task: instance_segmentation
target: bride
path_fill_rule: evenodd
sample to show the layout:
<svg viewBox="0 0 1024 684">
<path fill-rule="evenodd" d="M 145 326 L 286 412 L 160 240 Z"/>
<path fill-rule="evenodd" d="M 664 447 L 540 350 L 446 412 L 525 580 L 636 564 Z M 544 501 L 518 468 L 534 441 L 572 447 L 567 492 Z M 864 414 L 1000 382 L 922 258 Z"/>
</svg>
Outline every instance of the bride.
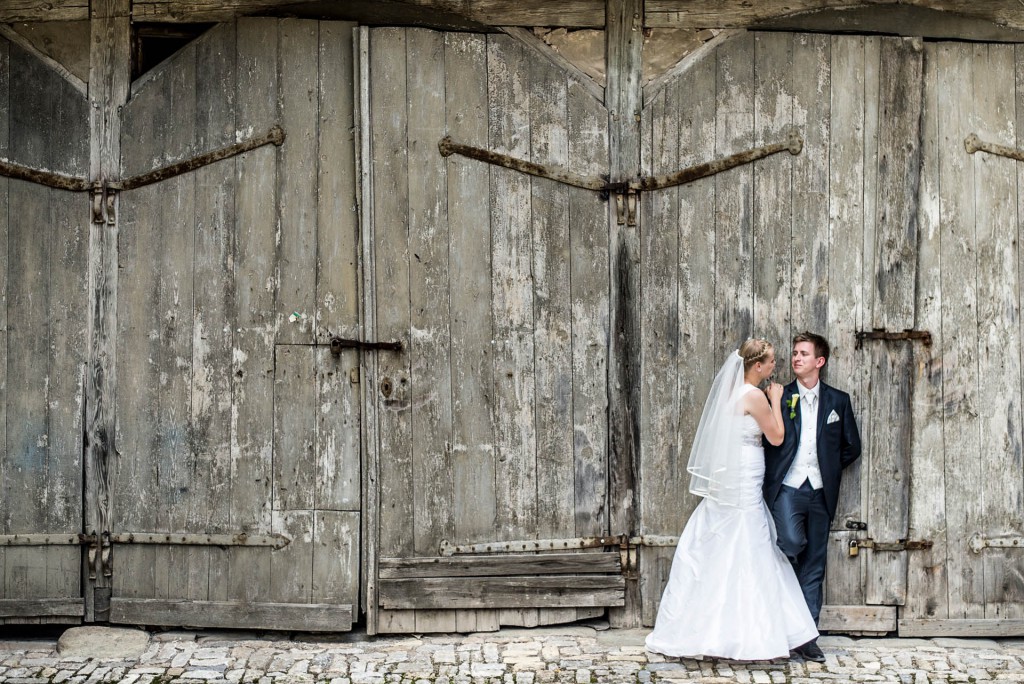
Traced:
<svg viewBox="0 0 1024 684">
<path fill-rule="evenodd" d="M 646 639 L 647 650 L 675 657 L 713 656 L 739 660 L 764 660 L 789 656 L 789 652 L 819 636 L 791 565 L 776 543 L 775 529 L 763 497 L 764 457 L 761 434 L 772 444 L 781 444 L 785 431 L 781 411 L 782 385 L 770 383 L 766 396 L 756 386 L 771 376 L 775 366 L 774 348 L 767 341 L 751 339 L 730 355 L 713 382 L 694 440 L 687 469 L 691 474 L 690 492 L 704 497 L 688 521 L 679 541 L 653 631 Z"/>
</svg>

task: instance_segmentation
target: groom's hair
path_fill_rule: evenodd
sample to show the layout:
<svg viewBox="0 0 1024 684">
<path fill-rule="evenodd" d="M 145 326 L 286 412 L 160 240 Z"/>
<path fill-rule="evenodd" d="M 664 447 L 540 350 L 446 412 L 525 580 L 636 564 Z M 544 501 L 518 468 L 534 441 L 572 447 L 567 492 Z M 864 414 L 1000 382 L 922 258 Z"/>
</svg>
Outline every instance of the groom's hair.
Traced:
<svg viewBox="0 0 1024 684">
<path fill-rule="evenodd" d="M 814 347 L 816 357 L 823 357 L 826 361 L 826 366 L 830 355 L 830 346 L 827 340 L 822 336 L 809 331 L 805 331 L 794 335 L 793 342 L 794 347 L 798 342 L 810 342 Z"/>
</svg>

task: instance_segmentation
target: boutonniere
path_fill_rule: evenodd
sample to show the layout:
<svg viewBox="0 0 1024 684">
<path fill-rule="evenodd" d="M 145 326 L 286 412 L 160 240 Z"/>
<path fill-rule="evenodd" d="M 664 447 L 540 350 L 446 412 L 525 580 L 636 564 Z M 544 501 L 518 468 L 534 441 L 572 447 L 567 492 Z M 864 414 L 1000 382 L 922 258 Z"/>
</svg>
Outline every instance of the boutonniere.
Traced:
<svg viewBox="0 0 1024 684">
<path fill-rule="evenodd" d="M 795 417 L 796 413 L 796 407 L 799 400 L 799 393 L 794 393 L 786 403 L 786 405 L 790 410 L 789 416 L 792 421 Z"/>
</svg>

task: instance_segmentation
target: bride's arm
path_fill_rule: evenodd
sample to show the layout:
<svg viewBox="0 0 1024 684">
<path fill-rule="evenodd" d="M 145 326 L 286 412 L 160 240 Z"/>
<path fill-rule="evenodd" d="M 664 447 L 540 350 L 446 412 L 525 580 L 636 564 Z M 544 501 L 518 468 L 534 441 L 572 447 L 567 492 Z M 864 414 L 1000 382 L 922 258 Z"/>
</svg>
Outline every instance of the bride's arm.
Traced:
<svg viewBox="0 0 1024 684">
<path fill-rule="evenodd" d="M 781 401 L 782 387 L 774 382 L 769 388 L 769 394 L 772 398 L 771 404 L 763 393 L 755 391 L 748 392 L 742 399 L 744 411 L 752 416 L 756 421 L 769 443 L 777 447 L 782 443 L 785 433 L 781 409 Z"/>
</svg>

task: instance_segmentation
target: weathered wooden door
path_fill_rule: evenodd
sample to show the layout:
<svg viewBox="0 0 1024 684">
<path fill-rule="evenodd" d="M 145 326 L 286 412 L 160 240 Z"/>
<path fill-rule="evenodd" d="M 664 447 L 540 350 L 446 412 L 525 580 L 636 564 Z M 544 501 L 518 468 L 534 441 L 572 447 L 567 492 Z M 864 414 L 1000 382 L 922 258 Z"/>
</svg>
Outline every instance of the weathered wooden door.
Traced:
<svg viewBox="0 0 1024 684">
<path fill-rule="evenodd" d="M 879 543 L 907 539 L 908 474 L 905 469 L 911 422 L 909 346 L 895 358 L 881 346 L 857 348 L 855 332 L 885 326 L 897 330 L 914 327 L 913 273 L 916 260 L 916 170 L 920 165 L 921 45 L 902 39 L 774 33 L 741 33 L 722 37 L 647 87 L 644 111 L 644 173 L 662 174 L 718 157 L 782 141 L 791 130 L 802 136 L 804 147 L 798 156 L 776 155 L 679 188 L 647 193 L 642 204 L 641 238 L 642 322 L 641 514 L 643 535 L 678 535 L 697 500 L 687 493 L 686 460 L 707 389 L 726 354 L 748 336 L 764 336 L 777 344 L 780 379 L 788 380 L 789 339 L 801 329 L 823 332 L 834 345 L 825 380 L 851 393 L 866 447 L 863 459 L 847 470 L 832 534 L 822 629 L 885 632 L 896 628 L 896 609 L 906 584 L 905 555 L 869 550 L 850 556 L 850 541 L 873 536 Z M 671 562 L 672 548 L 642 548 L 641 575 L 644 623 L 652 624 Z M 851 531 L 846 524 L 866 523 L 867 531 Z M 890 431 L 876 428 L 883 415 Z"/>
<path fill-rule="evenodd" d="M 281 147 L 266 146 L 162 182 L 121 194 L 117 312 L 117 458 L 111 473 L 110 533 L 120 536 L 108 568 L 112 575 L 111 622 L 332 631 L 348 629 L 358 611 L 361 485 L 359 442 L 359 359 L 355 349 L 331 349 L 332 337 L 359 339 L 352 89 L 352 25 L 254 18 L 216 27 L 134 84 L 123 113 L 122 176 L 127 177 L 281 127 L 288 138 Z"/>
<path fill-rule="evenodd" d="M 0 177 L 0 451 L 0 536 L 0 623 L 80 621 L 84 610 L 81 596 L 82 556 L 77 536 L 82 530 L 83 480 L 82 456 L 84 371 L 87 349 L 88 216 L 84 195 Z M 19 165 L 80 177 L 88 171 L 88 106 L 83 87 L 20 47 L 0 37 L 0 157 Z"/>
<path fill-rule="evenodd" d="M 918 326 L 932 331 L 932 347 L 918 350 L 915 358 L 914 427 L 909 525 L 911 538 L 932 540 L 934 547 L 910 555 L 907 598 L 899 625 L 900 635 L 939 635 L 1000 636 L 1024 634 L 1024 484 L 1022 480 L 1021 327 L 1021 233 L 1024 204 L 1024 164 L 998 155 L 966 150 L 965 140 L 973 134 L 984 142 L 1015 149 L 1024 145 L 1024 50 L 1020 45 L 929 43 L 925 49 L 924 112 L 924 147 L 920 201 L 921 230 L 917 291 Z"/>
<path fill-rule="evenodd" d="M 377 28 L 365 34 L 366 150 L 370 173 L 366 202 L 368 316 L 376 339 L 402 341 L 401 353 L 380 352 L 368 386 L 369 412 L 377 414 L 368 445 L 376 460 L 379 550 L 370 625 L 379 632 L 495 630 L 501 624 L 535 625 L 587 617 L 624 602 L 618 552 L 554 553 L 586 545 L 586 537 L 608 535 L 607 470 L 607 372 L 609 281 L 608 207 L 597 194 L 459 157 L 442 158 L 437 145 L 446 134 L 459 142 L 589 175 L 608 172 L 608 114 L 595 87 L 513 36 Z M 563 544 L 533 544 L 556 538 Z"/>
</svg>

